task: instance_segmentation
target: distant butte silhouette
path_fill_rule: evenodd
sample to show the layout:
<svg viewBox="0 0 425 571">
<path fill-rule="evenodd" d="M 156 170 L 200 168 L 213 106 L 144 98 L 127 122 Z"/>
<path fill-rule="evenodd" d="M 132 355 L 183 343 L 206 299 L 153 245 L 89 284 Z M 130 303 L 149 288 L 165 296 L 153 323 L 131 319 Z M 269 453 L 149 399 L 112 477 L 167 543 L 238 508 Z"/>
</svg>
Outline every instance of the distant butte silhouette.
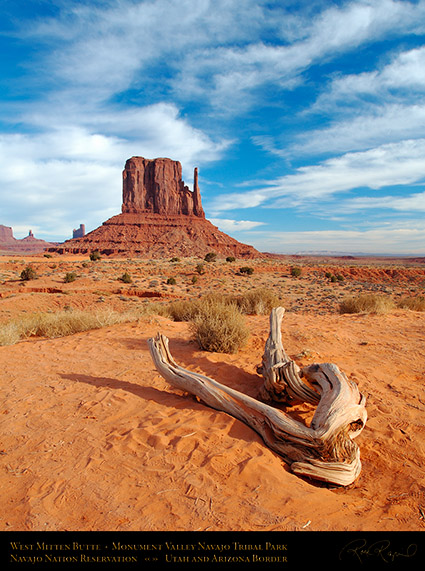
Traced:
<svg viewBox="0 0 425 571">
<path fill-rule="evenodd" d="M 182 168 L 180 162 L 165 158 L 148 159 L 141 157 L 132 157 L 126 161 L 123 173 L 123 195 L 122 212 L 103 223 L 100 227 L 81 237 L 68 240 L 48 251 L 60 253 L 83 254 L 97 250 L 103 255 L 129 255 L 148 258 L 204 256 L 209 252 L 240 258 L 256 258 L 261 254 L 252 246 L 241 243 L 222 232 L 205 218 L 198 182 L 198 171 L 195 167 L 193 191 L 188 188 L 182 179 Z"/>
<path fill-rule="evenodd" d="M 16 239 L 14 236 L 12 227 L 0 225 L 0 252 L 6 253 L 35 254 L 43 252 L 47 247 L 51 247 L 56 244 L 49 242 L 37 238 L 36 239 L 31 229 L 25 238 L 21 239 Z"/>
</svg>

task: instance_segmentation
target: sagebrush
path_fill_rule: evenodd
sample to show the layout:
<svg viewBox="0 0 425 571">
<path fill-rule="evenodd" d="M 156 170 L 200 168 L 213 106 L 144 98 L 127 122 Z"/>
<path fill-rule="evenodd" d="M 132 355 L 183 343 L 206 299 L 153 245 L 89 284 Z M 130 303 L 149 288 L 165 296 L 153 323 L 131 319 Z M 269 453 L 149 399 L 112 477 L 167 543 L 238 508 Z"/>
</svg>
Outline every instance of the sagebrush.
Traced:
<svg viewBox="0 0 425 571">
<path fill-rule="evenodd" d="M 390 311 L 395 308 L 395 303 L 391 297 L 385 295 L 370 293 L 362 294 L 348 298 L 342 301 L 339 308 L 340 313 L 384 313 Z"/>
<path fill-rule="evenodd" d="M 216 302 L 204 302 L 194 317 L 191 322 L 191 330 L 194 337 L 201 349 L 212 352 L 229 353 L 234 353 L 244 346 L 248 339 L 249 335 L 249 330 L 245 322 L 245 319 L 239 310 L 236 305 Z"/>
<path fill-rule="evenodd" d="M 120 313 L 107 308 L 95 311 L 81 310 L 63 310 L 51 313 L 47 313 L 41 312 L 14 319 L 6 323 L 0 324 L 0 346 L 12 345 L 21 340 L 33 337 L 37 337 L 56 338 L 70 335 L 84 331 L 91 330 L 139 319 L 137 318 L 147 311 L 141 308 L 140 311 L 131 313 Z"/>
</svg>

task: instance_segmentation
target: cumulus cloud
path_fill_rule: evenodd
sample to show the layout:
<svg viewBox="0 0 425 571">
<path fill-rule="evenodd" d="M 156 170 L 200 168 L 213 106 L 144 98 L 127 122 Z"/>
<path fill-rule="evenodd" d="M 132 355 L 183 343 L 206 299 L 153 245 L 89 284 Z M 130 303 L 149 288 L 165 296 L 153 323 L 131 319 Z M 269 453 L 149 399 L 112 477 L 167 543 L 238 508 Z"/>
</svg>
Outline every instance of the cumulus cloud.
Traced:
<svg viewBox="0 0 425 571">
<path fill-rule="evenodd" d="M 224 141 L 216 143 L 201 131 L 192 127 L 187 120 L 180 117 L 175 105 L 159 104 L 135 110 L 111 111 L 104 114 L 80 116 L 74 121 L 69 117 L 47 115 L 32 118 L 34 126 L 49 116 L 54 127 L 35 133 L 0 135 L 0 187 L 2 191 L 2 213 L 9 224 L 16 225 L 25 218 L 27 225 L 34 225 L 34 220 L 45 227 L 45 234 L 68 237 L 74 224 L 85 222 L 87 229 L 93 229 L 110 216 L 120 211 L 122 182 L 121 173 L 126 159 L 134 155 L 139 155 L 154 158 L 158 156 L 178 157 L 190 182 L 193 175 L 193 168 L 202 160 L 203 164 L 218 158 L 228 143 Z M 119 136 L 121 124 L 126 137 Z"/>
</svg>

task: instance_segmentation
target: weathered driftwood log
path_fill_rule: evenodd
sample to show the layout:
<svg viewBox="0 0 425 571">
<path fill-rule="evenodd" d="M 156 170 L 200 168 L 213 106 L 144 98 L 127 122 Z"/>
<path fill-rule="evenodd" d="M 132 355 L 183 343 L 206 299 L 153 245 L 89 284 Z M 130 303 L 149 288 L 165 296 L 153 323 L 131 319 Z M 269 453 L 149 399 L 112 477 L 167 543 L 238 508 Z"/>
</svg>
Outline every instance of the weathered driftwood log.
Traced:
<svg viewBox="0 0 425 571">
<path fill-rule="evenodd" d="M 361 470 L 359 449 L 352 439 L 360 433 L 366 421 L 365 399 L 359 392 L 356 385 L 352 382 L 333 364 L 312 365 L 300 371 L 293 365 L 294 375 L 281 375 L 278 368 L 288 369 L 289 360 L 281 347 L 280 324 L 283 314 L 283 308 L 276 308 L 272 313 L 271 319 L 272 327 L 263 359 L 263 369 L 268 396 L 274 392 L 287 393 L 290 399 L 319 402 L 310 427 L 298 422 L 287 414 L 267 404 L 224 385 L 208 377 L 182 368 L 174 360 L 169 350 L 168 339 L 160 334 L 148 340 L 150 352 L 157 370 L 171 385 L 195 395 L 205 404 L 241 420 L 259 433 L 269 447 L 282 456 L 296 474 L 340 485 L 349 485 L 357 478 Z M 269 369 L 273 369 L 280 384 L 274 390 Z M 310 386 L 301 380 L 302 375 L 306 378 Z M 269 350 L 274 356 L 266 357 Z"/>
<path fill-rule="evenodd" d="M 270 333 L 265 345 L 265 349 L 263 357 L 262 365 L 257 368 L 257 372 L 264 377 L 264 383 L 259 394 L 259 398 L 265 402 L 275 401 L 290 404 L 294 404 L 298 402 L 308 402 L 312 404 L 317 404 L 320 399 L 320 394 L 301 380 L 300 369 L 296 363 L 288 357 L 282 345 L 281 328 L 282 318 L 285 310 L 281 307 L 277 307 L 271 312 L 270 319 Z"/>
</svg>

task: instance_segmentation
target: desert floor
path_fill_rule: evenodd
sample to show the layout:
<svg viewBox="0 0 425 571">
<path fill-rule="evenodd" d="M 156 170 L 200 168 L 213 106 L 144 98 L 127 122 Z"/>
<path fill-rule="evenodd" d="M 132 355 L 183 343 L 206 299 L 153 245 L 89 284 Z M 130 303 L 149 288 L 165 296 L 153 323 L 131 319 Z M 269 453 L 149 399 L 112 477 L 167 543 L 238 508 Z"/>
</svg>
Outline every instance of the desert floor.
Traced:
<svg viewBox="0 0 425 571">
<path fill-rule="evenodd" d="M 375 292 L 398 299 L 405 295 L 419 295 L 425 292 L 425 264 L 413 261 L 318 258 L 291 258 L 205 263 L 205 273 L 199 276 L 195 267 L 202 260 L 108 260 L 91 262 L 85 257 L 4 256 L 0 258 L 0 324 L 39 312 L 110 307 L 117 311 L 139 313 L 136 320 L 59 338 L 32 337 L 0 348 L 0 424 L 2 439 L 0 450 L 1 530 L 252 530 L 256 531 L 381 530 L 423 530 L 425 526 L 425 415 L 425 312 L 397 309 L 381 314 L 339 314 L 338 305 L 343 298 L 362 292 Z M 246 315 L 251 333 L 247 346 L 234 355 L 203 352 L 191 338 L 188 322 L 176 322 L 154 313 L 152 303 L 166 304 L 172 299 L 195 297 L 209 291 L 238 294 L 260 286 L 275 290 L 286 310 L 282 326 L 284 349 L 301 366 L 316 362 L 333 362 L 355 382 L 367 399 L 368 422 L 357 440 L 361 451 L 362 471 L 357 481 L 346 489 L 298 478 L 252 429 L 227 414 L 208 408 L 192 397 L 170 387 L 154 368 L 146 342 L 159 331 L 169 337 L 171 353 L 182 367 L 199 372 L 255 397 L 262 381 L 256 372 L 268 333 L 268 315 Z M 40 277 L 27 282 L 20 281 L 20 273 L 31 262 Z M 308 404 L 293 411 L 300 420 L 312 415 Z M 254 268 L 252 276 L 238 274 L 240 265 Z M 293 265 L 303 268 L 300 278 L 290 276 Z M 64 283 L 66 272 L 76 272 L 76 281 Z M 119 280 L 125 271 L 133 278 L 130 285 Z M 325 273 L 344 277 L 332 283 Z M 176 285 L 165 283 L 174 276 Z"/>
</svg>

